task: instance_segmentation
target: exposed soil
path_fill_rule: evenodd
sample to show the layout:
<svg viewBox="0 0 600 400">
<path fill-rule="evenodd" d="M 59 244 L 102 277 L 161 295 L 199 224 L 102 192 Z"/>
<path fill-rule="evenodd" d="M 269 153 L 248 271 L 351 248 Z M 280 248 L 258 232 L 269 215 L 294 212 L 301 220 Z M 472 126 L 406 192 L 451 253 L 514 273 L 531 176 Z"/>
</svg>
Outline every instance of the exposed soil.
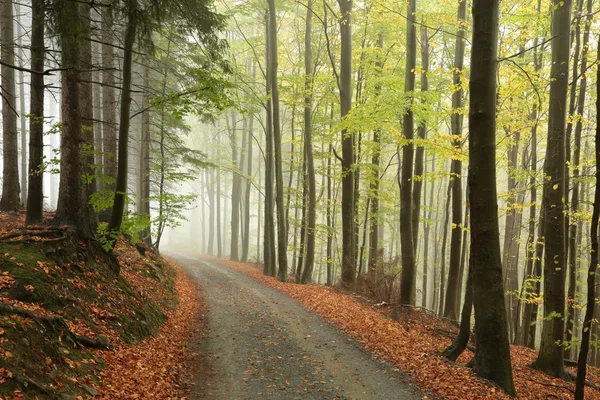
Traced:
<svg viewBox="0 0 600 400">
<path fill-rule="evenodd" d="M 207 308 L 206 315 L 197 322 L 204 327 L 204 336 L 189 345 L 190 353 L 198 355 L 187 362 L 194 373 L 194 385 L 190 385 L 188 399 L 421 399 L 425 396 L 392 364 L 378 360 L 361 349 L 360 344 L 316 314 L 307 310 L 290 297 L 247 276 L 211 261 L 205 261 L 189 255 L 172 253 L 168 255 L 185 268 L 201 287 Z"/>
</svg>

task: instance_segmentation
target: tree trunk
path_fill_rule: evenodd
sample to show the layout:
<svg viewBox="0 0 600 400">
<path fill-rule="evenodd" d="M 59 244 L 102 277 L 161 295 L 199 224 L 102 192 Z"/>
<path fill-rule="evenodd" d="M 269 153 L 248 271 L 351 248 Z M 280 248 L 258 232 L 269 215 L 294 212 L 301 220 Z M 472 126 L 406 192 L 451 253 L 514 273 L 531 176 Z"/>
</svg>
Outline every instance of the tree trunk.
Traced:
<svg viewBox="0 0 600 400">
<path fill-rule="evenodd" d="M 239 261 L 239 253 L 240 215 L 241 189 L 241 178 L 240 176 L 241 170 L 237 171 L 238 167 L 237 127 L 234 114 L 232 112 L 231 119 L 231 124 L 227 118 L 226 118 L 229 135 L 232 158 L 232 180 L 231 203 L 231 219 L 230 223 L 231 229 L 230 254 L 230 259 L 233 261 Z M 242 156 L 240 156 L 240 167 L 243 163 Z"/>
<path fill-rule="evenodd" d="M 407 45 L 404 92 L 410 97 L 408 107 L 403 117 L 403 135 L 407 142 L 403 148 L 403 153 L 400 194 L 401 207 L 400 216 L 401 232 L 400 230 L 402 266 L 400 289 L 400 304 L 415 304 L 416 278 L 415 247 L 413 243 L 413 204 L 412 199 L 414 152 L 413 138 L 414 134 L 414 117 L 412 107 L 414 93 L 415 78 L 414 71 L 416 67 L 416 30 L 414 21 L 416 10 L 416 0 L 409 0 L 407 10 Z"/>
<path fill-rule="evenodd" d="M 495 136 L 496 126 L 496 81 L 498 41 L 499 1 L 473 0 L 473 26 L 470 83 L 469 136 L 470 140 L 468 181 L 471 210 L 471 255 L 475 317 L 475 335 L 476 339 L 475 370 L 480 377 L 491 380 L 497 384 L 509 395 L 516 396 L 512 373 L 502 278 L 502 271 L 499 235 L 496 178 Z"/>
<path fill-rule="evenodd" d="M 23 71 L 19 71 L 19 105 L 20 115 L 21 165 L 21 180 L 20 184 L 21 194 L 21 205 L 25 206 L 27 204 L 28 184 L 27 142 L 27 129 L 26 125 L 27 119 L 25 89 L 25 80 Z M 25 58 L 23 52 L 21 22 L 21 6 L 17 4 L 16 27 L 18 54 L 21 66 L 22 68 Z"/>
<path fill-rule="evenodd" d="M 251 187 L 251 178 L 253 175 L 252 167 L 253 149 L 253 139 L 254 119 L 254 115 L 249 115 L 247 151 L 247 158 L 246 173 L 247 175 L 245 188 L 244 211 L 244 217 L 243 226 L 244 238 L 242 246 L 242 253 L 241 262 L 248 262 L 249 250 L 250 220 Z M 255 72 L 254 75 L 254 80 L 255 78 Z"/>
<path fill-rule="evenodd" d="M 342 154 L 342 203 L 341 207 L 342 219 L 342 285 L 346 287 L 352 287 L 355 280 L 356 259 L 355 252 L 356 231 L 354 192 L 354 184 L 355 176 L 353 168 L 354 160 L 354 134 L 345 128 L 341 131 Z M 340 98 L 340 118 L 345 119 L 352 107 L 352 22 L 351 18 L 352 8 L 352 0 L 337 0 L 341 11 L 339 20 L 341 47 L 340 60 L 339 88 Z"/>
<path fill-rule="evenodd" d="M 283 187 L 283 173 L 282 146 L 280 117 L 278 75 L 278 54 L 277 31 L 277 18 L 276 13 L 275 0 L 268 0 L 269 8 L 269 19 L 270 53 L 271 80 L 270 84 L 272 99 L 273 133 L 275 164 L 275 178 L 276 194 L 277 218 L 278 272 L 277 276 L 280 281 L 285 282 L 287 278 L 287 271 L 288 267 L 287 258 L 287 230 L 285 216 L 284 194 Z"/>
<path fill-rule="evenodd" d="M 454 91 L 452 95 L 451 136 L 451 141 L 455 154 L 451 162 L 451 174 L 450 179 L 452 202 L 452 221 L 450 259 L 448 275 L 448 279 L 443 316 L 452 320 L 457 320 L 459 306 L 457 294 L 460 283 L 460 261 L 462 230 L 462 162 L 460 156 L 462 145 L 462 129 L 463 125 L 462 102 L 463 93 L 461 79 L 463 72 L 465 45 L 465 30 L 467 2 L 464 0 L 459 2 L 457 16 L 459 29 L 456 38 L 453 79 Z"/>
<path fill-rule="evenodd" d="M 452 175 L 449 178 L 444 211 L 444 216 L 442 240 L 441 253 L 440 257 L 441 259 L 440 280 L 439 297 L 439 307 L 435 307 L 439 316 L 443 314 L 444 302 L 446 298 L 445 296 L 446 280 L 446 252 L 448 236 L 448 231 L 450 216 L 450 206 L 451 202 L 453 185 L 452 180 Z"/>
<path fill-rule="evenodd" d="M 115 80 L 113 38 L 113 10 L 109 7 L 103 7 L 102 14 L 102 93 L 102 118 L 103 124 L 102 128 L 103 138 L 103 165 L 104 173 L 102 186 L 109 191 L 113 191 L 115 187 L 115 182 L 117 175 L 117 160 L 116 109 Z M 101 220 L 107 221 L 110 216 L 110 210 L 100 213 Z"/>
<path fill-rule="evenodd" d="M 569 67 L 568 68 L 571 1 L 554 0 L 552 10 L 552 56 L 548 122 L 548 138 L 546 158 L 544 165 L 544 174 L 549 178 L 544 180 L 543 197 L 546 212 L 546 228 L 544 262 L 544 313 L 542 337 L 538 358 L 531 366 L 555 377 L 566 377 L 564 366 L 564 347 L 556 344 L 564 339 L 564 325 L 566 252 L 564 202 L 566 194 L 565 181 L 565 135 L 567 98 Z"/>
<path fill-rule="evenodd" d="M 1 59 L 4 64 L 0 67 L 2 95 L 2 119 L 3 135 L 2 150 L 3 162 L 2 195 L 0 199 L 0 211 L 16 211 L 20 205 L 20 188 L 18 167 L 19 163 L 17 120 L 15 87 L 15 69 L 9 66 L 15 65 L 13 14 L 13 0 L 5 0 L 0 3 L 0 23 Z"/>
<path fill-rule="evenodd" d="M 132 78 L 132 64 L 133 48 L 135 40 L 137 22 L 137 11 L 138 5 L 137 0 L 128 0 L 127 4 L 128 8 L 128 21 L 125 35 L 124 48 L 122 90 L 119 129 L 119 138 L 118 161 L 117 178 L 115 189 L 114 201 L 110 219 L 107 230 L 114 241 L 114 234 L 120 232 L 123 216 L 127 191 L 128 163 L 128 143 L 130 120 L 131 90 Z"/>
<path fill-rule="evenodd" d="M 473 291 L 472 268 L 469 264 L 467 276 L 467 283 L 465 293 L 465 298 L 462 309 L 459 333 L 451 345 L 445 349 L 444 354 L 450 361 L 455 362 L 457 359 L 464 351 L 467 347 L 470 337 L 470 326 L 471 314 L 473 306 Z"/>
<path fill-rule="evenodd" d="M 330 142 L 329 147 L 327 161 L 327 198 L 326 213 L 327 235 L 326 251 L 327 271 L 327 275 L 326 286 L 333 286 L 333 246 L 334 218 L 332 208 L 332 173 L 332 160 L 333 146 Z"/>
<path fill-rule="evenodd" d="M 312 122 L 311 118 L 312 112 L 313 71 L 312 62 L 312 41 L 311 37 L 312 31 L 312 0 L 308 0 L 305 35 L 305 78 L 304 121 L 304 150 L 306 162 L 306 175 L 308 192 L 306 238 L 306 256 L 304 270 L 302 276 L 301 283 L 308 283 L 312 281 L 312 275 L 314 260 L 316 228 L 316 183 L 313 152 L 312 127 Z"/>
<path fill-rule="evenodd" d="M 44 87 L 44 80 L 43 75 L 31 73 L 30 116 L 29 169 L 26 223 L 40 223 L 43 219 L 43 141 Z M 43 70 L 45 54 L 44 36 L 45 20 L 45 4 L 43 0 L 32 0 L 31 56 L 31 70 L 39 71 Z"/>
<path fill-rule="evenodd" d="M 59 16 L 61 33 L 60 40 L 63 72 L 62 70 L 62 130 L 60 151 L 61 155 L 59 192 L 54 223 L 58 225 L 70 225 L 86 236 L 91 236 L 92 232 L 90 222 L 86 217 L 87 205 L 84 201 L 81 190 L 81 152 L 82 128 L 80 106 L 80 55 L 79 40 L 80 24 L 79 5 L 66 2 L 60 6 L 61 12 Z"/>
<path fill-rule="evenodd" d="M 574 308 L 577 279 L 577 270 L 578 248 L 577 243 L 579 218 L 578 216 L 579 210 L 580 170 L 581 138 L 583 126 L 582 121 L 586 98 L 587 80 L 584 76 L 587 69 L 587 56 L 591 22 L 592 14 L 592 0 L 587 0 L 586 6 L 587 18 L 584 30 L 581 59 L 580 74 L 583 77 L 580 82 L 577 106 L 577 113 L 575 130 L 573 158 L 571 164 L 573 167 L 573 183 L 571 203 L 571 221 L 569 227 L 569 249 L 568 253 L 569 275 L 569 283 L 567 296 L 568 300 L 565 335 L 565 341 L 572 341 L 575 330 Z M 576 29 L 579 30 L 579 24 Z"/>
<path fill-rule="evenodd" d="M 94 121 L 93 98 L 92 75 L 91 71 L 93 67 L 91 41 L 90 42 L 92 28 L 91 23 L 91 5 L 87 3 L 82 3 L 79 8 L 81 17 L 82 35 L 80 46 L 81 66 L 84 72 L 81 72 L 80 93 L 80 104 L 82 128 L 82 173 L 83 179 L 82 190 L 82 194 L 85 207 L 83 212 L 87 212 L 86 218 L 89 218 L 93 231 L 96 231 L 97 225 L 97 218 L 93 208 L 90 202 L 91 197 L 96 191 L 95 177 L 94 138 Z"/>
<path fill-rule="evenodd" d="M 578 360 L 575 397 L 575 400 L 584 400 L 584 394 L 587 357 L 589 349 L 591 330 L 595 306 L 595 280 L 598 264 L 598 253 L 599 249 L 598 230 L 600 215 L 600 169 L 596 168 L 595 176 L 596 184 L 594 195 L 593 210 L 590 231 L 590 239 L 591 245 L 590 262 L 587 280 L 587 302 L 581 337 L 581 347 Z M 596 166 L 600 166 L 600 85 L 597 85 L 596 114 L 595 149 L 595 156 Z M 597 80 L 600 79 L 600 66 L 597 70 Z"/>
<path fill-rule="evenodd" d="M 143 215 L 151 216 L 150 203 L 150 144 L 151 140 L 150 119 L 150 110 L 148 109 L 150 104 L 149 94 L 144 92 L 142 103 L 142 107 L 147 110 L 142 113 L 140 149 L 140 161 L 139 168 L 140 172 L 139 203 L 139 207 L 138 211 Z M 150 225 L 140 233 L 140 239 L 148 245 L 152 244 Z M 146 64 L 144 67 L 144 85 L 149 88 L 150 82 L 150 69 Z"/>
<path fill-rule="evenodd" d="M 273 109 L 273 101 L 271 95 L 271 74 L 273 73 L 270 59 L 272 56 L 271 51 L 272 41 L 270 37 L 270 13 L 268 9 L 265 15 L 266 29 L 266 88 L 267 92 L 266 111 L 266 121 L 265 138 L 266 142 L 265 155 L 265 209 L 264 214 L 265 218 L 264 237 L 264 275 L 276 276 L 276 264 L 277 262 L 275 244 L 275 232 L 273 194 L 273 153 L 274 149 L 273 138 L 273 117 L 272 113 Z"/>
</svg>

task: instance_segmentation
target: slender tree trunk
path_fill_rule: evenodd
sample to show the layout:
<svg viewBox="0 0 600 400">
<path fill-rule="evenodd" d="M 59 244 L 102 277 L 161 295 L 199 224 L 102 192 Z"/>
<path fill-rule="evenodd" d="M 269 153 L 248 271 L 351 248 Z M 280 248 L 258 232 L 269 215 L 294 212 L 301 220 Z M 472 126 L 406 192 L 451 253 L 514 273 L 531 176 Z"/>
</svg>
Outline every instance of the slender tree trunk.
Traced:
<svg viewBox="0 0 600 400">
<path fill-rule="evenodd" d="M 568 254 L 569 274 L 569 283 L 567 296 L 568 302 L 565 335 L 565 341 L 572 341 L 575 330 L 574 306 L 577 280 L 577 270 L 578 248 L 577 243 L 579 218 L 577 216 L 579 212 L 580 166 L 581 144 L 581 138 L 583 127 L 582 121 L 586 98 L 587 80 L 585 77 L 580 80 L 577 108 L 577 113 L 575 131 L 573 158 L 571 164 L 573 167 L 573 183 L 571 203 L 571 222 L 569 226 L 569 250 Z M 587 69 L 587 58 L 592 12 L 592 0 L 587 0 L 586 4 L 587 19 L 584 30 L 581 58 L 580 74 L 584 76 Z M 576 30 L 580 30 L 578 24 Z M 577 31 L 576 35 L 579 36 Z"/>
<path fill-rule="evenodd" d="M 326 286 L 333 286 L 333 237 L 334 227 L 333 229 L 334 219 L 332 209 L 332 161 L 333 145 L 329 144 L 327 163 L 327 199 L 326 214 L 327 236 L 326 250 L 327 272 Z M 332 108 L 332 114 L 333 112 L 333 106 Z"/>
<path fill-rule="evenodd" d="M 502 271 L 499 235 L 496 178 L 495 136 L 496 126 L 496 80 L 498 45 L 499 1 L 473 0 L 473 25 L 470 82 L 469 136 L 470 140 L 468 181 L 471 210 L 471 255 L 474 305 L 476 322 L 475 327 L 476 346 L 475 359 L 475 371 L 481 377 L 497 383 L 508 395 L 516 396 L 512 373 L 502 278 Z"/>
<path fill-rule="evenodd" d="M 568 68 L 571 1 L 554 0 L 552 10 L 552 55 L 549 109 L 548 118 L 548 141 L 544 172 L 548 179 L 544 179 L 543 196 L 546 212 L 546 229 L 544 263 L 544 315 L 542 337 L 538 358 L 531 366 L 555 377 L 566 377 L 564 366 L 564 347 L 556 344 L 564 339 L 564 326 L 566 251 L 564 207 L 564 200 L 566 195 L 565 178 L 565 135 L 567 98 L 569 67 Z"/>
<path fill-rule="evenodd" d="M 313 152 L 312 127 L 312 122 L 311 118 L 312 114 L 313 69 L 312 64 L 312 0 L 309 0 L 307 7 L 305 38 L 305 88 L 304 111 L 304 150 L 306 161 L 306 169 L 308 193 L 306 239 L 306 257 L 304 269 L 302 276 L 301 283 L 307 283 L 312 281 L 312 275 L 314 260 L 316 228 L 316 183 Z"/>
<path fill-rule="evenodd" d="M 150 205 L 150 144 L 151 140 L 150 121 L 150 112 L 149 107 L 150 101 L 148 92 L 144 92 L 142 101 L 143 107 L 147 110 L 142 113 L 140 151 L 140 163 L 139 168 L 140 172 L 139 203 L 139 212 L 143 215 L 150 217 L 151 212 Z M 150 225 L 140 233 L 142 242 L 143 241 L 150 246 L 152 242 Z M 150 82 L 150 69 L 146 64 L 144 67 L 144 78 L 145 86 L 149 88 Z M 100 143 L 97 139 L 96 143 Z"/>
<path fill-rule="evenodd" d="M 424 240 L 423 274 L 423 290 L 422 307 L 426 309 L 428 308 L 428 302 L 429 270 L 430 269 L 429 262 L 429 236 L 431 228 L 430 224 L 432 219 L 432 215 L 434 192 L 435 185 L 432 180 L 430 189 L 428 209 L 429 209 L 426 220 L 423 220 Z M 436 156 L 434 152 L 431 163 L 432 167 L 431 166 L 432 173 L 435 171 Z M 435 293 L 435 285 L 433 290 Z M 426 198 L 424 201 L 427 204 Z M 434 269 L 435 271 L 435 264 Z"/>
<path fill-rule="evenodd" d="M 102 147 L 103 153 L 104 184 L 102 186 L 110 191 L 114 191 L 117 174 L 117 162 L 116 105 L 117 105 L 115 92 L 114 50 L 112 45 L 113 41 L 113 10 L 109 7 L 103 7 L 102 14 L 102 93 L 102 123 L 103 143 Z M 101 219 L 107 221 L 110 216 L 110 211 L 99 214 Z"/>
<path fill-rule="evenodd" d="M 231 203 L 231 219 L 230 223 L 231 229 L 230 252 L 230 259 L 233 261 L 239 261 L 239 245 L 240 223 L 241 182 L 240 171 L 235 171 L 238 167 L 237 123 L 235 119 L 233 112 L 231 118 L 231 124 L 226 118 L 229 135 L 232 158 L 232 180 Z M 240 155 L 240 167 L 243 162 L 243 156 Z M 241 146 L 243 147 L 245 143 Z"/>
<path fill-rule="evenodd" d="M 471 316 L 473 305 L 473 284 L 471 266 L 469 265 L 468 269 L 466 290 L 465 291 L 465 298 L 462 309 L 459 333 L 451 345 L 445 349 L 444 354 L 449 360 L 455 362 L 457 359 L 464 351 L 467 347 L 470 337 Z"/>
<path fill-rule="evenodd" d="M 29 172 L 26 223 L 37 223 L 43 221 L 43 125 L 44 103 L 44 80 L 43 75 L 31 73 L 30 111 Z M 45 5 L 44 0 L 32 0 L 31 56 L 31 69 L 39 72 L 44 69 L 45 50 L 44 39 L 45 17 Z"/>
<path fill-rule="evenodd" d="M 376 273 L 380 262 L 379 257 L 379 224 L 380 218 L 379 213 L 380 167 L 381 141 L 380 137 L 381 133 L 381 129 L 375 129 L 373 132 L 373 141 L 374 147 L 371 161 L 372 175 L 369 187 L 370 214 L 369 221 L 369 244 L 368 267 L 368 273 L 372 276 Z M 379 75 L 383 73 L 383 52 L 384 36 L 381 32 L 378 36 L 377 48 L 381 53 L 377 62 L 378 71 Z M 378 85 L 376 89 L 377 96 L 381 91 L 381 85 Z"/>
<path fill-rule="evenodd" d="M 353 286 L 355 279 L 356 260 L 355 253 L 356 230 L 354 193 L 355 189 L 355 176 L 353 165 L 355 157 L 354 152 L 354 134 L 345 128 L 341 131 L 342 155 L 342 261 L 342 285 L 346 287 Z M 352 22 L 351 18 L 352 8 L 352 0 L 337 0 L 341 11 L 339 20 L 341 47 L 340 60 L 339 88 L 340 96 L 340 111 L 342 120 L 346 117 L 352 108 Z"/>
<path fill-rule="evenodd" d="M 249 250 L 250 220 L 251 187 L 251 178 L 253 175 L 252 167 L 253 149 L 253 141 L 254 115 L 249 116 L 248 130 L 247 155 L 246 175 L 247 175 L 245 188 L 244 211 L 244 217 L 243 226 L 244 238 L 242 246 L 242 253 L 241 262 L 248 262 Z M 255 68 L 254 70 L 254 79 L 255 77 Z"/>
<path fill-rule="evenodd" d="M 424 180 L 424 144 L 417 146 L 415 157 L 415 173 L 413 193 L 412 195 L 414 208 L 412 217 L 413 237 L 413 242 L 415 257 L 418 253 L 419 224 L 421 215 L 421 199 Z M 424 24 L 420 29 L 421 37 L 421 81 L 420 85 L 421 93 L 426 93 L 429 89 L 428 75 L 429 67 L 429 41 L 427 28 Z M 417 132 L 418 138 L 425 142 L 427 131 L 426 121 L 424 118 L 420 123 Z M 422 99 L 424 104 L 426 99 Z"/>
<path fill-rule="evenodd" d="M 270 47 L 272 46 L 269 30 L 270 22 L 270 13 L 268 9 L 265 15 L 266 29 L 266 86 L 267 90 L 266 113 L 266 123 L 265 138 L 266 142 L 265 155 L 265 207 L 264 214 L 265 218 L 264 237 L 264 275 L 276 276 L 276 265 L 277 261 L 275 245 L 275 233 L 273 191 L 273 153 L 274 149 L 273 138 L 273 122 L 272 107 L 273 101 L 271 95 L 271 74 L 273 73 L 270 59 L 272 56 Z"/>
<path fill-rule="evenodd" d="M 110 220 L 107 228 L 110 235 L 120 231 L 123 217 L 127 191 L 128 163 L 128 143 L 130 120 L 131 90 L 132 78 L 132 64 L 133 48 L 135 40 L 137 22 L 137 11 L 138 5 L 137 0 L 128 0 L 127 4 L 128 8 L 128 21 L 125 36 L 124 46 L 123 73 L 121 103 L 119 130 L 119 140 L 118 159 L 117 178 L 115 189 L 114 202 Z"/>
<path fill-rule="evenodd" d="M 28 184 L 27 142 L 27 114 L 25 104 L 25 80 L 23 71 L 19 71 L 19 102 L 20 118 L 21 160 L 21 171 L 20 169 L 21 179 L 20 185 L 21 193 L 21 205 L 25 206 L 27 204 Z M 21 16 L 21 6 L 17 4 L 16 27 L 18 54 L 21 67 L 23 67 L 24 56 L 22 43 Z"/>
<path fill-rule="evenodd" d="M 458 5 L 457 18 L 459 29 L 456 38 L 453 79 L 454 90 L 452 94 L 451 137 L 451 141 L 455 154 L 451 162 L 451 169 L 450 180 L 452 203 L 452 224 L 450 250 L 450 259 L 448 275 L 448 281 L 443 316 L 452 320 L 458 320 L 459 304 L 457 300 L 458 287 L 461 283 L 459 275 L 460 269 L 460 259 L 462 232 L 462 164 L 460 156 L 462 145 L 462 129 L 463 123 L 462 104 L 463 94 L 461 76 L 464 72 L 463 70 L 465 46 L 465 31 L 467 0 L 461 0 Z"/>
<path fill-rule="evenodd" d="M 446 278 L 446 253 L 448 237 L 448 228 L 450 224 L 450 209 L 452 194 L 453 183 L 452 182 L 452 176 L 449 177 L 444 213 L 443 232 L 442 237 L 441 256 L 440 254 L 441 261 L 439 297 L 439 307 L 436 308 L 438 315 L 442 315 L 445 298 Z"/>
<path fill-rule="evenodd" d="M 96 190 L 100 192 L 104 189 L 103 185 L 104 183 L 102 178 L 104 173 L 103 156 L 103 150 L 102 129 L 104 124 L 102 122 L 103 117 L 102 116 L 103 111 L 101 95 L 102 95 L 102 87 L 101 83 L 102 79 L 102 72 L 98 70 L 92 73 L 93 81 L 97 82 L 93 87 L 93 110 L 94 152 L 94 159 L 96 178 L 95 178 Z M 102 66 L 100 44 L 93 42 L 92 45 L 92 49 L 93 65 L 97 66 Z M 95 13 L 93 17 L 98 18 Z"/>
<path fill-rule="evenodd" d="M 407 47 L 404 91 L 409 97 L 409 105 L 403 117 L 403 135 L 407 142 L 403 148 L 403 153 L 400 194 L 401 208 L 400 213 L 402 266 L 400 292 L 400 303 L 405 304 L 415 304 L 416 267 L 415 256 L 415 247 L 413 243 L 413 203 L 412 199 L 414 152 L 413 138 L 414 134 L 414 118 L 412 108 L 415 80 L 414 71 L 416 67 L 416 30 L 414 21 L 416 10 L 416 0 L 409 0 L 407 11 Z"/>
<path fill-rule="evenodd" d="M 216 205 L 216 228 L 217 250 L 217 256 L 222 259 L 223 255 L 222 233 L 221 214 L 221 180 L 220 169 L 215 169 L 216 181 L 216 191 L 215 195 Z M 219 159 L 219 154 L 217 154 L 217 159 Z"/>
<path fill-rule="evenodd" d="M 13 0 L 5 0 L 0 3 L 0 23 L 1 59 L 3 63 L 0 69 L 2 94 L 2 121 L 3 133 L 2 152 L 3 162 L 2 195 L 0 199 L 0 211 L 14 211 L 20 207 L 20 188 L 18 167 L 19 162 L 16 102 L 15 70 L 7 65 L 15 65 L 15 49 L 13 21 Z"/>
<path fill-rule="evenodd" d="M 93 231 L 96 231 L 98 221 L 90 200 L 92 196 L 96 191 L 96 183 L 94 177 L 96 173 L 94 165 L 95 161 L 94 152 L 94 117 L 93 102 L 92 71 L 93 65 L 92 59 L 91 34 L 91 5 L 83 2 L 79 7 L 82 31 L 82 38 L 80 44 L 81 66 L 83 70 L 81 74 L 80 91 L 80 103 L 82 130 L 82 174 L 83 178 L 82 191 L 82 195 L 85 206 L 87 209 L 86 216 L 90 221 Z"/>
<path fill-rule="evenodd" d="M 592 323 L 595 307 L 595 277 L 597 272 L 599 244 L 598 235 L 598 228 L 600 216 L 600 169 L 597 166 L 595 176 L 596 183 L 590 232 L 590 239 L 591 245 L 590 262 L 587 279 L 587 302 L 581 336 L 581 348 L 578 360 L 575 397 L 575 400 L 584 400 L 584 395 L 586 372 L 586 365 L 589 348 Z M 600 85 L 597 85 L 596 116 L 595 147 L 595 156 L 596 166 L 600 165 Z M 600 83 L 600 66 L 597 71 L 597 79 Z"/>
</svg>

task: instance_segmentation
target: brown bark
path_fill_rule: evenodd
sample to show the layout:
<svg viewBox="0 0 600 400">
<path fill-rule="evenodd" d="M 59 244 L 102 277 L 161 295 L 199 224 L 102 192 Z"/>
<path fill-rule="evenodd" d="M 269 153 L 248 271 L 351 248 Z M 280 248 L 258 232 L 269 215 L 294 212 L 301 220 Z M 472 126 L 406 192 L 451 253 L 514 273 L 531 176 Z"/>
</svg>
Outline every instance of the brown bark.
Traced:
<svg viewBox="0 0 600 400">
<path fill-rule="evenodd" d="M 2 97 L 2 134 L 3 138 L 2 145 L 3 166 L 2 189 L 2 195 L 0 199 L 0 211 L 14 211 L 20 207 L 20 188 L 18 167 L 19 163 L 18 154 L 18 140 L 15 86 L 15 70 L 7 65 L 15 65 L 13 14 L 13 0 L 0 1 L 0 31 L 1 57 L 3 64 L 0 69 Z"/>
</svg>

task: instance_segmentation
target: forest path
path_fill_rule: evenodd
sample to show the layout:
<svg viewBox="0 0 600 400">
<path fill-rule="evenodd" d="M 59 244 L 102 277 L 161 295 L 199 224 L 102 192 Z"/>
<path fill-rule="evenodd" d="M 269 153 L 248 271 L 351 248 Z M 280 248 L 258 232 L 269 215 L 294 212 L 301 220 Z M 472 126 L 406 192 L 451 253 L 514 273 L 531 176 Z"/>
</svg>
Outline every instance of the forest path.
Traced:
<svg viewBox="0 0 600 400">
<path fill-rule="evenodd" d="M 372 355 L 363 351 L 358 343 L 319 316 L 309 311 L 290 297 L 264 285 L 243 274 L 216 263 L 183 253 L 166 253 L 169 257 L 186 269 L 200 285 L 207 308 L 203 339 L 191 344 L 191 350 L 199 354 L 190 364 L 191 372 L 194 376 L 195 387 L 190 399 L 362 399 L 423 399 L 417 388 L 406 382 L 409 378 L 396 371 L 393 365 L 374 359 Z"/>
</svg>

